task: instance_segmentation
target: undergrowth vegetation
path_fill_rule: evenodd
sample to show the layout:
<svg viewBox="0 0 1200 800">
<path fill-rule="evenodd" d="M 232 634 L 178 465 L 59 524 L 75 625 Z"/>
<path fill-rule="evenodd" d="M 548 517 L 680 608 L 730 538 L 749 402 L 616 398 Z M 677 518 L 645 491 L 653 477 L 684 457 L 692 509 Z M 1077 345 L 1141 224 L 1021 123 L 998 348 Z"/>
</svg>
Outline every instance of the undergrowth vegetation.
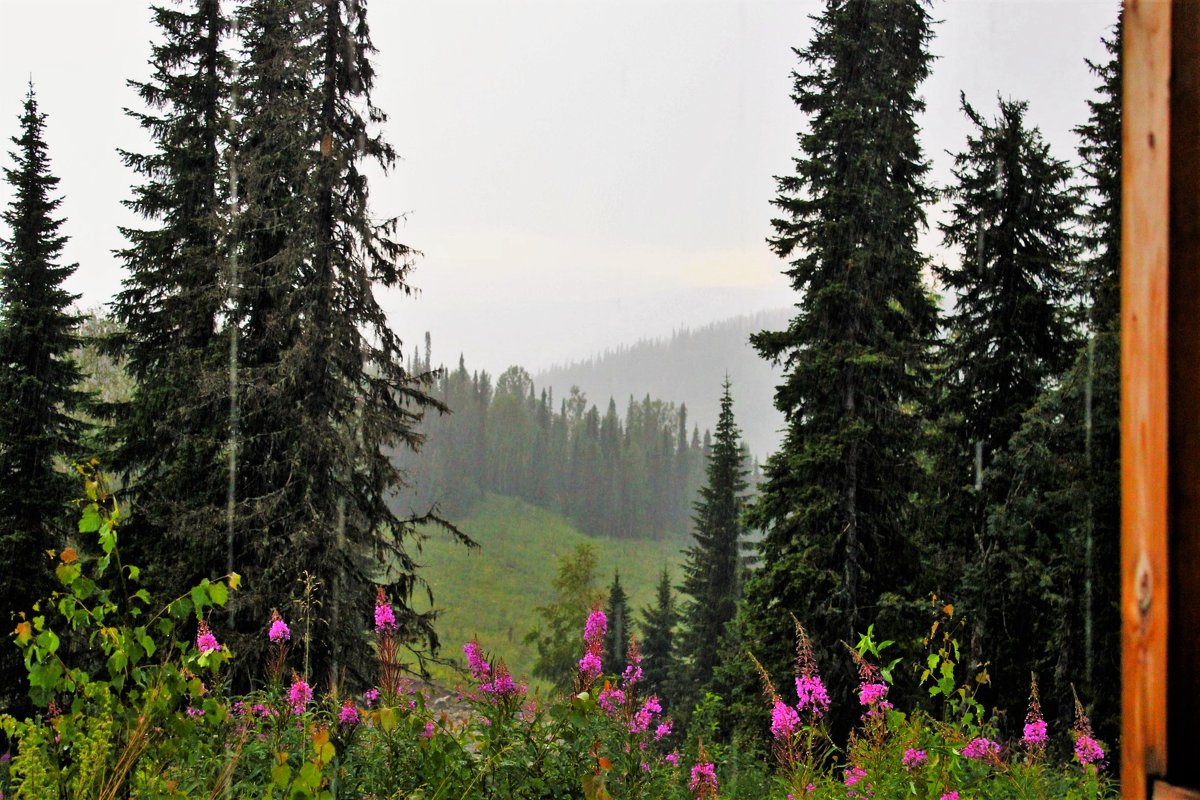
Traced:
<svg viewBox="0 0 1200 800">
<path fill-rule="evenodd" d="M 422 798 L 554 798 L 775 799 L 890 798 L 1094 798 L 1116 796 L 1105 770 L 1105 755 L 1078 703 L 1074 731 L 1050 731 L 1041 716 L 1035 683 L 1022 739 L 1000 743 L 987 713 L 957 676 L 958 645 L 945 629 L 934 641 L 922 677 L 938 711 L 901 712 L 887 699 L 896 663 L 886 661 L 887 642 L 877 642 L 871 629 L 848 652 L 861 677 L 856 699 L 828 696 L 804 628 L 797 622 L 796 671 L 783 689 L 763 670 L 762 722 L 772 753 L 746 743 L 722 744 L 708 726 L 722 700 L 710 694 L 701 701 L 686 736 L 664 715 L 657 698 L 646 693 L 636 642 L 621 675 L 606 674 L 602 660 L 606 616 L 595 608 L 583 630 L 575 689 L 562 697 L 543 697 L 513 677 L 503 660 L 489 656 L 476 640 L 463 647 L 468 673 L 454 713 L 432 707 L 428 694 L 408 679 L 397 655 L 404 643 L 389 599 L 378 593 L 372 627 L 378 671 L 374 687 L 317 686 L 301 669 L 304 644 L 278 612 L 264 614 L 262 635 L 269 644 L 261 688 L 235 696 L 223 678 L 233 654 L 211 622 L 240 583 L 236 574 L 203 583 L 159 606 L 141 585 L 138 568 L 122 562 L 116 539 L 122 511 L 93 468 L 86 468 L 79 545 L 53 553 L 60 590 L 21 619 L 13 636 L 27 663 L 31 698 L 41 712 L 30 719 L 0 718 L 10 749 L 0 764 L 0 798 Z M 861 720 L 846 742 L 834 742 L 823 719 L 833 703 L 860 705 Z M 1051 756 L 1056 746 L 1072 754 L 1069 762 Z"/>
</svg>

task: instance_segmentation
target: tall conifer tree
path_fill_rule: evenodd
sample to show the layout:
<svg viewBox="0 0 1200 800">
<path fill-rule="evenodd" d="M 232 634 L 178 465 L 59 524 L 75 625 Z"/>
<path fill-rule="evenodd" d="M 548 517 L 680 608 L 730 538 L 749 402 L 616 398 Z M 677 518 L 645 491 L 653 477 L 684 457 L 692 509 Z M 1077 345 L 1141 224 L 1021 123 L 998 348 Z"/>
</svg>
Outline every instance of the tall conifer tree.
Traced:
<svg viewBox="0 0 1200 800">
<path fill-rule="evenodd" d="M 1014 478 L 1008 497 L 993 511 L 989 523 L 1003 541 L 1019 543 L 1024 559 L 1012 591 L 1023 591 L 1027 601 L 1020 613 L 1033 627 L 1011 656 L 1015 664 L 1036 670 L 1043 683 L 1047 717 L 1066 727 L 1073 711 L 1070 703 L 1055 700 L 1070 697 L 1070 683 L 1094 704 L 1089 713 L 1102 739 L 1115 742 L 1119 733 L 1120 629 L 1119 598 L 1120 480 L 1120 329 L 1119 302 L 1121 246 L 1121 89 L 1120 22 L 1105 43 L 1109 59 L 1090 66 L 1101 81 L 1086 123 L 1077 128 L 1088 189 L 1084 215 L 1083 257 L 1077 292 L 1087 302 L 1086 342 L 1077 350 L 1071 368 L 1041 395 L 1012 440 L 1006 457 Z M 1011 708 L 1021 700 L 1012 696 L 998 700 Z"/>
<path fill-rule="evenodd" d="M 225 549 L 211 533 L 219 523 L 212 511 L 225 499 L 228 389 L 224 341 L 217 332 L 225 300 L 227 178 L 224 168 L 230 64 L 221 47 L 228 24 L 217 0 L 195 0 L 183 8 L 155 6 L 152 13 L 163 37 L 151 50 L 152 75 L 146 82 L 130 82 L 148 110 L 128 112 L 150 136 L 154 150 L 144 154 L 122 152 L 123 161 L 143 180 L 125 205 L 155 226 L 121 229 L 130 245 L 119 253 L 129 273 L 111 308 L 121 331 L 112 339 L 136 382 L 131 400 L 110 410 L 114 420 L 115 467 L 125 473 L 136 504 L 127 547 L 135 551 L 134 562 L 151 561 L 150 577 L 155 581 L 190 582 L 211 566 Z"/>
<path fill-rule="evenodd" d="M 1001 456 L 1042 390 L 1066 369 L 1076 346 L 1066 307 L 1077 285 L 1073 273 L 1076 248 L 1071 229 L 1078 201 L 1068 164 L 1053 157 L 1037 130 L 1025 125 L 1025 103 L 1000 101 L 999 116 L 989 123 L 964 100 L 962 108 L 975 127 L 964 152 L 955 158 L 952 218 L 942 226 L 945 244 L 962 252 L 958 267 L 938 269 L 939 277 L 956 295 L 943 352 L 944 371 L 939 380 L 945 448 L 939 470 L 951 519 L 939 527 L 943 537 L 931 560 L 965 568 L 959 595 L 974 626 L 971 655 L 978 661 L 1004 661 L 990 671 L 997 696 L 1020 703 L 1025 694 L 1029 666 L 1018 654 L 1030 653 L 1032 615 L 1023 611 L 1029 595 L 1010 584 L 1009 576 L 1026 573 L 1021 553 L 1030 546 L 1019 530 L 997 531 L 987 520 L 1004 501 L 1011 485 L 1011 473 Z M 965 547 L 963 558 L 945 557 Z"/>
<path fill-rule="evenodd" d="M 625 669 L 632 631 L 632 621 L 630 617 L 627 594 L 620 581 L 618 572 L 614 572 L 614 578 L 609 588 L 605 611 L 607 619 L 607 626 L 605 638 L 605 652 L 603 664 L 606 671 L 613 674 L 621 674 Z"/>
<path fill-rule="evenodd" d="M 244 360 L 238 391 L 241 398 L 234 564 L 246 563 L 270 597 L 287 597 L 299 572 L 308 571 L 322 587 L 319 621 L 329 627 L 311 653 L 317 679 L 362 665 L 366 650 L 361 621 L 369 619 L 373 583 L 382 583 L 398 606 L 401 636 L 417 650 L 438 645 L 430 614 L 412 611 L 413 594 L 424 586 L 408 546 L 416 520 L 398 517 L 387 501 L 403 480 L 384 448 L 418 448 L 422 440 L 415 427 L 425 409 L 444 407 L 426 391 L 433 376 L 411 373 L 404 365 L 403 350 L 374 294 L 376 285 L 406 291 L 412 252 L 394 239 L 397 221 L 371 215 L 366 166 L 392 167 L 396 153 L 376 131 L 387 116 L 373 104 L 372 45 L 363 0 L 252 0 L 240 9 L 245 60 L 241 81 L 236 163 L 243 187 L 235 226 L 241 275 L 233 317 Z M 250 650 L 261 619 L 237 621 Z"/>
<path fill-rule="evenodd" d="M 77 268 L 59 263 L 67 237 L 60 231 L 64 219 L 55 216 L 62 199 L 56 195 L 59 179 L 52 174 L 44 135 L 45 121 L 31 85 L 19 119 L 20 133 L 13 138 L 12 166 L 3 171 L 13 196 L 3 216 L 8 235 L 0 241 L 0 562 L 6 573 L 0 584 L 0 624 L 11 630 L 16 612 L 31 610 L 32 604 L 48 596 L 53 576 L 44 551 L 61 545 L 68 529 L 66 523 L 69 500 L 77 495 L 73 478 L 56 467 L 57 458 L 75 458 L 82 426 L 71 414 L 87 400 L 76 388 L 81 376 L 69 353 L 78 346 L 77 328 L 81 318 L 70 309 L 76 297 L 62 286 Z M 0 706 L 15 712 L 27 708 L 25 670 L 16 648 L 9 641 L 0 651 Z"/>
<path fill-rule="evenodd" d="M 676 629 L 679 623 L 679 616 L 676 606 L 669 571 L 664 567 L 658 584 L 654 603 L 643 609 L 641 626 L 642 638 L 641 646 L 646 694 L 657 694 L 665 709 L 673 707 L 676 695 L 675 686 L 677 666 L 676 657 Z"/>
<path fill-rule="evenodd" d="M 720 412 L 707 463 L 707 481 L 695 505 L 694 526 L 695 543 L 687 550 L 681 592 L 684 596 L 682 614 L 684 625 L 678 644 L 681 666 L 680 699 L 685 705 L 680 710 L 686 714 L 710 684 L 719 653 L 717 645 L 735 612 L 742 588 L 741 545 L 745 531 L 742 516 L 747 485 L 739 432 L 732 409 L 731 384 L 726 376 L 720 403 Z"/>
<path fill-rule="evenodd" d="M 928 348 L 936 327 L 936 308 L 921 277 L 926 261 L 917 248 L 917 234 L 925 221 L 923 205 L 931 197 L 915 119 L 925 107 L 916 90 L 929 71 L 931 22 L 922 0 L 827 0 L 808 47 L 796 51 L 802 66 L 794 75 L 794 102 L 808 116 L 793 174 L 777 178 L 774 252 L 791 261 L 786 273 L 799 296 L 798 312 L 786 330 L 756 333 L 751 340 L 761 356 L 784 365 L 784 381 L 776 390 L 776 405 L 788 420 L 784 441 L 767 462 L 752 521 L 766 533 L 760 547 L 761 565 L 748 587 L 743 644 L 775 674 L 786 674 L 791 665 L 791 611 L 806 624 L 823 663 L 843 663 L 839 645 L 877 620 L 890 637 L 901 639 L 907 613 L 887 613 L 913 573 L 910 497 L 918 471 L 919 406 L 926 387 Z M 729 667 L 743 676 L 729 691 L 748 703 L 754 701 L 756 677 L 744 668 L 745 654 L 729 653 Z M 833 677 L 831 691 L 846 691 L 849 669 Z"/>
</svg>

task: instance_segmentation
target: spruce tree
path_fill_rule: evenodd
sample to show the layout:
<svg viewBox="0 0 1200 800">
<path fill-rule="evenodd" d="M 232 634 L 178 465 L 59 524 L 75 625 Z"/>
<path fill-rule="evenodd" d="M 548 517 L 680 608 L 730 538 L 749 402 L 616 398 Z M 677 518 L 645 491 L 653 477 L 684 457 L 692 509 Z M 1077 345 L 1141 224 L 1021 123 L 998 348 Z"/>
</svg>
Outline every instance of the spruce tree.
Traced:
<svg viewBox="0 0 1200 800">
<path fill-rule="evenodd" d="M 1019 530 L 998 531 L 987 522 L 1007 496 L 1012 477 L 1000 456 L 1042 390 L 1067 368 L 1076 345 L 1066 307 L 1076 286 L 1072 271 L 1076 248 L 1071 229 L 1078 201 L 1068 164 L 1053 157 L 1037 130 L 1025 125 L 1025 103 L 1001 100 L 997 119 L 988 122 L 964 100 L 962 108 L 975 127 L 964 151 L 955 157 L 951 218 L 942 227 L 945 243 L 962 253 L 957 267 L 940 267 L 937 274 L 956 297 L 942 353 L 944 371 L 939 378 L 944 446 L 939 467 L 949 517 L 931 561 L 966 566 L 958 594 L 973 625 L 971 656 L 978 662 L 998 661 L 990 672 L 997 697 L 1020 702 L 1028 686 L 1028 665 L 1020 656 L 1030 652 L 1033 620 L 1025 604 L 1029 596 L 1009 582 L 1010 574 L 1026 574 L 1021 553 L 1028 545 Z M 963 557 L 948 557 L 961 548 Z"/>
<path fill-rule="evenodd" d="M 114 467 L 125 474 L 134 509 L 126 546 L 134 562 L 149 566 L 148 577 L 157 584 L 186 585 L 221 562 L 225 549 L 213 535 L 221 519 L 212 513 L 225 500 L 228 403 L 226 343 L 217 330 L 225 302 L 227 180 L 224 165 L 230 64 L 221 47 L 228 24 L 217 0 L 195 0 L 182 8 L 155 6 L 152 13 L 163 38 L 152 47 L 150 80 L 131 83 L 147 110 L 128 112 L 149 135 L 154 149 L 145 154 L 122 152 L 123 161 L 143 180 L 126 205 L 153 226 L 121 229 L 130 245 L 119 253 L 129 274 L 111 306 L 121 332 L 110 338 L 136 382 L 130 401 L 111 408 Z"/>
<path fill-rule="evenodd" d="M 775 395 L 788 424 L 780 449 L 768 459 L 751 522 L 765 532 L 760 548 L 761 566 L 748 586 L 743 643 L 773 674 L 787 674 L 791 664 L 791 611 L 811 633 L 820 663 L 846 664 L 839 640 L 853 641 L 873 621 L 891 638 L 907 639 L 912 616 L 895 607 L 916 567 L 911 542 L 911 495 L 916 483 L 921 404 L 927 382 L 928 347 L 936 328 L 936 308 L 921 277 L 926 261 L 917 248 L 917 234 L 925 221 L 923 205 L 931 197 L 915 119 L 925 107 L 916 90 L 929 71 L 931 20 L 921 0 L 827 0 L 808 47 L 796 51 L 802 66 L 794 75 L 794 102 L 808 116 L 793 174 L 778 178 L 772 249 L 791 264 L 785 272 L 799 296 L 798 312 L 785 330 L 760 332 L 750 338 L 761 356 L 784 366 L 784 378 Z M 729 653 L 727 670 L 734 702 L 755 700 L 757 679 L 742 652 Z M 848 667 L 830 676 L 832 693 L 845 695 L 852 678 Z"/>
<path fill-rule="evenodd" d="M 665 708 L 673 707 L 676 695 L 675 686 L 677 666 L 676 655 L 676 629 L 679 623 L 679 616 L 675 603 L 669 571 L 664 567 L 657 588 L 655 602 L 642 610 L 641 630 L 642 634 L 641 649 L 646 694 L 656 694 Z"/>
<path fill-rule="evenodd" d="M 1089 120 L 1077 129 L 1088 188 L 1082 242 L 1084 255 L 1078 291 L 1087 303 L 1086 342 L 1077 349 L 1071 368 L 1043 392 L 1010 442 L 1005 467 L 1013 473 L 1012 488 L 988 520 L 999 540 L 1018 545 L 1023 560 L 1020 569 L 1010 569 L 1009 595 L 1025 597 L 1019 614 L 1031 625 L 1027 640 L 1014 642 L 1013 664 L 1036 670 L 1043 685 L 1047 719 L 1069 726 L 1073 707 L 1054 698 L 1069 698 L 1071 683 L 1094 704 L 1088 713 L 1102 738 L 1114 742 L 1119 734 L 1120 641 L 1119 584 L 1120 502 L 1120 408 L 1121 104 L 1120 23 L 1105 43 L 1110 58 L 1100 64 L 1089 64 L 1100 79 L 1097 99 L 1091 100 Z M 998 697 L 999 704 L 1016 707 L 1020 697 Z"/>
<path fill-rule="evenodd" d="M 415 375 L 405 368 L 402 348 L 374 294 L 376 286 L 408 291 L 411 249 L 394 240 L 396 219 L 377 219 L 369 208 L 368 168 L 391 168 L 396 154 L 376 131 L 387 116 L 373 104 L 372 52 L 365 3 L 342 0 L 252 0 L 238 9 L 244 52 L 239 82 L 235 165 L 240 185 L 234 229 L 238 275 L 231 319 L 238 346 L 237 478 L 229 562 L 248 571 L 246 583 L 260 588 L 240 595 L 230 612 L 245 654 L 262 649 L 261 618 L 243 615 L 294 595 L 296 579 L 306 573 L 319 584 L 317 626 L 327 632 L 314 640 L 311 654 L 315 679 L 335 678 L 366 667 L 365 623 L 370 617 L 373 584 L 381 584 L 398 607 L 399 634 L 417 659 L 438 645 L 430 614 L 413 611 L 413 593 L 424 588 L 409 546 L 417 521 L 443 522 L 432 511 L 416 519 L 398 516 L 388 502 L 403 478 L 385 451 L 391 447 L 417 449 L 422 442 L 416 426 L 426 408 L 444 408 L 428 391 L 433 375 Z"/>
<path fill-rule="evenodd" d="M 621 674 L 625 669 L 632 631 L 632 621 L 629 613 L 628 596 L 620 582 L 619 573 L 614 570 L 614 578 L 609 588 L 605 611 L 607 619 L 607 627 L 605 637 L 604 669 L 611 674 Z"/>
<path fill-rule="evenodd" d="M 682 611 L 684 626 L 679 638 L 678 649 L 681 664 L 680 700 L 684 705 L 680 710 L 686 713 L 709 686 L 718 657 L 717 647 L 727 624 L 733 618 L 742 589 L 741 544 L 745 531 L 741 517 L 747 488 L 739 432 L 732 409 L 731 384 L 726 376 L 720 403 L 720 411 L 707 465 L 707 484 L 701 489 L 694 516 L 694 544 L 685 551 L 684 577 L 680 590 L 684 597 Z"/>
<path fill-rule="evenodd" d="M 76 388 L 81 376 L 69 353 L 81 343 L 76 332 L 81 318 L 70 307 L 77 298 L 62 286 L 78 267 L 59 263 L 67 238 L 61 231 L 63 219 L 55 216 L 62 198 L 55 196 L 59 181 L 52 173 L 44 133 L 46 121 L 31 84 L 19 119 L 20 133 L 11 139 L 16 148 L 10 155 L 14 164 L 3 171 L 13 196 L 3 215 L 8 237 L 0 239 L 0 517 L 0 567 L 6 573 L 0 589 L 0 624 L 13 628 L 15 613 L 32 610 L 32 604 L 47 597 L 54 581 L 45 551 L 61 546 L 68 531 L 67 517 L 69 501 L 77 495 L 76 481 L 55 462 L 77 458 L 82 424 L 71 414 L 88 399 Z M 0 707 L 16 713 L 27 708 L 25 671 L 16 648 L 7 643 L 0 651 Z"/>
</svg>

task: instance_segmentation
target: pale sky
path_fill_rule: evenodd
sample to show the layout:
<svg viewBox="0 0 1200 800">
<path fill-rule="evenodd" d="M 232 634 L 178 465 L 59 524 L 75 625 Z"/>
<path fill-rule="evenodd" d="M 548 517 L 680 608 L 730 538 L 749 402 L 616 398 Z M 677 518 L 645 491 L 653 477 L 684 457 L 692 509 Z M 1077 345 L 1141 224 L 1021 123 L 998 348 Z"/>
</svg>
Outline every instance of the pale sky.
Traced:
<svg viewBox="0 0 1200 800">
<path fill-rule="evenodd" d="M 766 248 L 775 175 L 789 172 L 803 118 L 789 98 L 796 59 L 790 48 L 804 46 L 820 3 L 807 0 L 370 0 L 368 16 L 378 50 L 376 101 L 391 117 L 384 132 L 404 159 L 395 171 L 372 184 L 373 207 L 378 216 L 405 215 L 402 240 L 425 253 L 412 276 L 419 298 L 385 298 L 394 327 L 411 347 L 432 330 L 435 359 L 453 362 L 464 351 L 469 366 L 499 370 L 514 362 L 536 369 L 680 327 L 796 302 L 780 271 L 784 265 Z M 120 110 L 139 102 L 124 81 L 145 76 L 154 28 L 143 0 L 0 0 L 0 136 L 14 135 L 27 80 L 32 76 L 44 112 L 53 170 L 61 179 L 69 258 L 81 264 L 70 285 L 88 308 L 109 302 L 124 275 L 111 251 L 124 243 L 116 227 L 137 222 L 121 207 L 132 178 L 115 151 L 145 147 L 145 136 Z M 1040 127 L 1059 157 L 1077 161 L 1072 128 L 1084 120 L 1097 82 L 1083 60 L 1104 58 L 1100 40 L 1116 22 L 1118 0 L 942 0 L 934 4 L 933 75 L 920 89 L 927 102 L 922 135 L 936 185 L 948 182 L 951 151 L 960 150 L 969 127 L 957 107 L 960 89 L 985 114 L 994 110 L 996 94 L 1030 101 L 1029 120 Z M 923 245 L 941 259 L 936 233 Z"/>
</svg>

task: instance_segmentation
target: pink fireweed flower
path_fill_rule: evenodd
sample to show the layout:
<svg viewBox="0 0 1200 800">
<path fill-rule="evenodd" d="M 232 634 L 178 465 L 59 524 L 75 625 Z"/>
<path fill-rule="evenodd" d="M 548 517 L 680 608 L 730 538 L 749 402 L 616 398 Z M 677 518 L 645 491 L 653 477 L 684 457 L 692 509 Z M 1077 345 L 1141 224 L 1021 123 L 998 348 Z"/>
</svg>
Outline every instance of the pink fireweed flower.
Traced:
<svg viewBox="0 0 1200 800">
<path fill-rule="evenodd" d="M 378 633 L 391 633 L 397 630 L 397 625 L 394 613 L 391 604 L 387 602 L 386 598 L 383 593 L 382 589 L 379 589 L 374 610 L 374 619 L 375 631 Z"/>
<path fill-rule="evenodd" d="M 582 657 L 578 663 L 580 673 L 586 678 L 593 679 L 599 676 L 602 671 L 602 665 L 599 655 L 594 653 L 588 652 Z"/>
<path fill-rule="evenodd" d="M 891 704 L 886 699 L 889 688 L 886 683 L 878 682 L 873 683 L 864 683 L 860 685 L 859 694 L 860 704 L 866 706 L 873 706 L 878 705 L 882 708 L 890 708 Z"/>
<path fill-rule="evenodd" d="M 604 639 L 607 629 L 606 615 L 597 605 L 592 610 L 587 619 L 584 631 L 585 653 L 578 663 L 579 671 L 588 685 L 602 673 L 603 669 L 600 655 L 603 651 Z"/>
<path fill-rule="evenodd" d="M 857 797 L 857 792 L 850 789 L 861 782 L 863 785 L 860 790 L 870 793 L 871 784 L 864 782 L 867 775 L 866 771 L 858 767 L 851 767 L 846 770 L 843 781 L 844 785 L 847 789 L 847 797 Z"/>
<path fill-rule="evenodd" d="M 422 739 L 431 739 L 434 734 L 435 727 L 433 721 L 427 721 L 420 735 Z"/>
<path fill-rule="evenodd" d="M 945 793 L 941 796 L 940 800 L 959 800 L 959 792 L 956 790 Z"/>
<path fill-rule="evenodd" d="M 188 717 L 193 718 L 200 717 L 204 715 L 204 711 L 198 708 L 189 705 L 186 709 L 186 713 Z"/>
<path fill-rule="evenodd" d="M 672 721 L 668 720 L 658 725 L 655 731 L 654 737 L 656 741 L 659 741 L 667 736 L 671 734 L 673 725 Z"/>
<path fill-rule="evenodd" d="M 290 640 L 290 629 L 284 620 L 280 619 L 276 619 L 271 625 L 268 635 L 270 641 L 274 643 Z"/>
<path fill-rule="evenodd" d="M 483 653 L 482 649 L 476 639 L 466 643 L 463 647 L 463 651 L 467 658 L 469 671 L 474 679 L 481 682 L 487 680 L 490 676 L 491 668 Z"/>
<path fill-rule="evenodd" d="M 677 766 L 679 758 L 678 753 L 672 752 L 663 756 L 663 761 L 673 766 Z"/>
<path fill-rule="evenodd" d="M 600 706 L 610 716 L 617 713 L 625 704 L 626 698 L 624 691 L 611 686 L 607 682 L 600 694 L 598 700 Z"/>
<path fill-rule="evenodd" d="M 689 785 L 694 797 L 698 800 L 708 800 L 717 798 L 718 786 L 714 765 L 710 762 L 700 762 L 693 765 Z"/>
<path fill-rule="evenodd" d="M 1093 765 L 1098 770 L 1103 768 L 1104 764 L 1105 753 L 1101 745 L 1093 736 L 1089 720 L 1077 695 L 1075 701 L 1075 719 L 1074 730 L 1075 737 L 1074 750 L 1075 758 L 1086 772 L 1088 765 Z"/>
<path fill-rule="evenodd" d="M 1048 739 L 1048 732 L 1047 723 L 1042 719 L 1037 719 L 1024 725 L 1022 741 L 1025 745 L 1031 748 L 1039 747 L 1045 744 Z"/>
<path fill-rule="evenodd" d="M 796 656 L 795 684 L 798 700 L 796 708 L 799 713 L 810 713 L 817 717 L 823 716 L 830 706 L 829 696 L 818 671 L 811 643 L 805 630 L 798 620 L 793 617 L 796 634 Z"/>
<path fill-rule="evenodd" d="M 216 651 L 220 651 L 222 648 L 215 636 L 211 631 L 206 621 L 202 620 L 199 623 L 196 639 L 196 648 L 203 654 Z"/>
<path fill-rule="evenodd" d="M 642 659 L 638 642 L 636 637 L 631 637 L 626 656 L 626 661 L 627 665 L 622 674 L 622 678 L 624 685 L 628 688 L 633 686 L 641 680 L 643 676 L 643 670 L 641 665 Z"/>
<path fill-rule="evenodd" d="M 1105 756 L 1105 752 L 1099 742 L 1088 734 L 1081 734 L 1075 739 L 1074 752 L 1076 760 L 1085 768 L 1090 765 L 1095 765 L 1097 769 L 1102 768 Z"/>
<path fill-rule="evenodd" d="M 906 749 L 902 759 L 902 764 L 906 769 L 910 769 L 927 761 L 927 751 L 919 749 L 910 748 Z"/>
<path fill-rule="evenodd" d="M 372 707 L 379 697 L 379 693 L 378 689 L 373 688 L 368 690 L 364 693 L 364 700 L 368 708 Z"/>
<path fill-rule="evenodd" d="M 635 734 L 642 733 L 648 730 L 653 721 L 654 716 L 662 712 L 662 708 L 658 701 L 657 697 L 652 695 L 644 701 L 643 705 L 635 714 L 633 719 L 629 725 L 630 732 Z"/>
<path fill-rule="evenodd" d="M 1047 724 L 1042 716 L 1036 674 L 1032 674 L 1031 679 L 1031 687 L 1029 705 L 1023 730 L 1022 742 L 1030 751 L 1040 751 L 1046 743 L 1048 738 Z"/>
<path fill-rule="evenodd" d="M 518 684 L 514 681 L 503 662 L 499 662 L 496 667 L 493 680 L 480 684 L 480 690 L 484 693 L 499 699 L 520 697 L 526 693 L 527 689 L 524 684 Z"/>
<path fill-rule="evenodd" d="M 339 723 L 344 726 L 353 726 L 359 724 L 360 720 L 359 712 L 353 701 L 348 699 L 341 707 L 339 715 Z"/>
<path fill-rule="evenodd" d="M 983 737 L 976 737 L 969 742 L 961 751 L 961 755 L 966 758 L 976 760 L 995 760 L 998 756 L 1000 748 L 998 743 Z"/>
<path fill-rule="evenodd" d="M 590 645 L 596 642 L 601 642 L 606 634 L 607 630 L 607 626 L 606 615 L 599 607 L 595 607 L 590 613 L 585 625 L 584 638 L 586 643 Z"/>
<path fill-rule="evenodd" d="M 806 675 L 802 674 L 795 679 L 795 685 L 798 698 L 797 709 L 801 712 L 810 712 L 819 718 L 829 709 L 830 701 L 825 687 L 820 677 L 814 673 Z"/>
<path fill-rule="evenodd" d="M 789 739 L 800 723 L 799 714 L 795 709 L 788 705 L 781 699 L 776 697 L 774 701 L 770 731 L 777 740 L 785 741 Z"/>
<path fill-rule="evenodd" d="M 289 689 L 288 698 L 292 712 L 297 715 L 303 713 L 306 705 L 312 700 L 312 691 L 309 685 L 302 679 L 298 675 L 294 675 L 292 684 Z"/>
</svg>

